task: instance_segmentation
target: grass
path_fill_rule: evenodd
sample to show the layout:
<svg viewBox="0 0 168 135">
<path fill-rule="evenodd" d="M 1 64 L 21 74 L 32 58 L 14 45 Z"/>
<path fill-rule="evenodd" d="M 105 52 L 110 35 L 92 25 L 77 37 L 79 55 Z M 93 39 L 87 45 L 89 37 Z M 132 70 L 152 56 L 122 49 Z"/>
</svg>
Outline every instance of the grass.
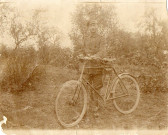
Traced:
<svg viewBox="0 0 168 135">
<path fill-rule="evenodd" d="M 58 122 L 56 118 L 55 111 L 55 100 L 58 92 L 63 83 L 69 80 L 73 79 L 77 79 L 78 76 L 76 72 L 68 69 L 57 68 L 50 66 L 46 66 L 46 72 L 44 76 L 38 81 L 31 84 L 35 87 L 28 89 L 30 90 L 19 92 L 21 93 L 13 94 L 8 92 L 4 92 L 0 94 L 1 104 L 1 110 L 0 121 L 4 114 L 8 119 L 7 124 L 2 127 L 8 129 L 52 129 L 50 130 L 57 129 L 64 129 Z M 108 102 L 106 106 L 101 105 L 103 106 L 99 111 L 100 117 L 95 119 L 91 111 L 88 111 L 87 116 L 88 120 L 82 120 L 78 126 L 71 128 L 74 129 L 128 129 L 126 130 L 133 129 L 166 129 L 168 125 L 167 112 L 167 93 L 159 92 L 153 94 L 141 94 L 140 102 L 137 109 L 133 113 L 126 115 L 119 113 L 115 108 L 112 102 Z"/>
</svg>

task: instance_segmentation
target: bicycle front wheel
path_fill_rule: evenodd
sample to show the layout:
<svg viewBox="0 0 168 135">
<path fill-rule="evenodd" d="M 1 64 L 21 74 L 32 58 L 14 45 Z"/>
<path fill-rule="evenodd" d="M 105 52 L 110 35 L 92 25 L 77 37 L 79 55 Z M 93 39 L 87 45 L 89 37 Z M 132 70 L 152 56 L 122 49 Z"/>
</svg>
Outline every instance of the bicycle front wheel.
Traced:
<svg viewBox="0 0 168 135">
<path fill-rule="evenodd" d="M 60 90 L 60 91 L 57 96 L 56 101 L 55 109 L 57 118 L 61 125 L 65 127 L 72 127 L 78 124 L 82 119 L 86 111 L 87 105 L 87 94 L 85 89 L 82 84 L 75 80 L 72 80 L 65 83 Z"/>
<path fill-rule="evenodd" d="M 140 96 L 140 91 L 139 86 L 137 82 L 134 78 L 134 77 L 131 76 L 127 74 L 123 74 L 118 76 L 120 77 L 118 78 L 117 78 L 114 84 L 113 90 L 114 90 L 113 96 L 114 100 L 113 101 L 114 105 L 118 111 L 124 114 L 127 114 L 133 112 L 136 108 L 139 102 Z"/>
</svg>

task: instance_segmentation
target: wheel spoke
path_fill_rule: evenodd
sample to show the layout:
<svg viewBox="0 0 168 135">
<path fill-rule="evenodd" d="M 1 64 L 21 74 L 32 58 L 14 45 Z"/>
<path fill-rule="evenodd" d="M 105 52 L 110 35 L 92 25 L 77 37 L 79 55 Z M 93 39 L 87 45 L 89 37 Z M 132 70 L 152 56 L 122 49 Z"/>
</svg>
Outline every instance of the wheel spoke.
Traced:
<svg viewBox="0 0 168 135">
<path fill-rule="evenodd" d="M 78 81 L 73 81 L 67 85 L 67 83 L 64 84 L 59 93 L 56 100 L 56 114 L 59 121 L 62 125 L 66 127 L 70 127 L 75 125 L 79 123 L 85 112 L 86 110 L 87 101 L 87 97 L 86 92 L 83 87 L 79 87 L 78 84 L 79 84 Z M 81 115 L 82 117 L 80 117 Z"/>
<path fill-rule="evenodd" d="M 120 84 L 121 89 L 125 95 L 125 93 L 129 93 L 129 91 L 127 89 L 126 84 L 125 86 L 124 82 L 120 82 L 123 80 L 119 81 L 119 86 Z"/>
<path fill-rule="evenodd" d="M 117 79 L 114 86 L 114 92 L 113 96 L 114 100 L 113 102 L 117 110 L 121 112 L 122 113 L 132 113 L 130 112 L 134 111 L 138 104 L 139 100 L 140 93 L 139 92 L 139 87 L 135 79 L 132 77 L 128 75 L 123 75 L 119 78 L 121 79 Z M 127 89 L 127 93 L 125 92 Z M 121 82 L 122 80 L 122 84 Z M 124 89 L 126 90 L 123 90 Z"/>
</svg>

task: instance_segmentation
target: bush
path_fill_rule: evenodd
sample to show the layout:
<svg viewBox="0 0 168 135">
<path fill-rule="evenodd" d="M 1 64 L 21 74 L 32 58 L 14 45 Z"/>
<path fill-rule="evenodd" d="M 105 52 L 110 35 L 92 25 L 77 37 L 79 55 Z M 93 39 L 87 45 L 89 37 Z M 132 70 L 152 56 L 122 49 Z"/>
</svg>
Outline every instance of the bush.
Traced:
<svg viewBox="0 0 168 135">
<path fill-rule="evenodd" d="M 5 59 L 9 57 L 11 51 L 12 50 L 8 48 L 4 45 L 1 45 L 0 52 L 1 55 L 1 59 Z"/>
<path fill-rule="evenodd" d="M 154 66 L 145 66 L 147 67 L 143 67 L 140 71 L 139 69 L 140 76 L 138 78 L 140 86 L 142 91 L 146 93 L 154 93 L 160 91 L 164 91 L 166 88 L 166 81 L 164 71 L 165 71 L 164 69 L 160 69 Z"/>
<path fill-rule="evenodd" d="M 72 62 L 71 59 L 71 50 L 67 48 L 63 48 L 56 46 L 43 46 L 38 50 L 40 51 L 35 51 L 35 49 L 31 47 L 27 48 L 20 48 L 13 50 L 8 53 L 7 52 L 8 56 L 6 59 L 6 64 L 5 69 L 3 72 L 3 76 L 2 80 L 1 85 L 2 90 L 9 91 L 18 91 L 23 90 L 24 86 L 29 87 L 29 84 L 32 85 L 33 81 L 38 81 L 43 74 L 45 70 L 42 65 L 52 65 L 58 67 L 64 67 L 68 65 Z M 36 67 L 36 64 L 41 65 L 41 66 Z M 2 49 L 4 50 L 8 51 L 8 49 Z"/>
<path fill-rule="evenodd" d="M 27 79 L 31 74 L 36 65 L 36 57 L 37 59 L 36 51 L 31 47 L 27 48 L 20 48 L 13 50 L 10 54 L 10 55 L 7 60 L 6 66 L 3 72 L 4 72 L 3 77 L 1 84 L 2 90 L 9 91 L 16 91 L 21 90 L 22 86 L 22 85 Z"/>
<path fill-rule="evenodd" d="M 39 55 L 40 63 L 46 65 L 52 65 L 58 67 L 63 67 L 67 66 L 70 62 L 71 61 L 71 57 L 72 51 L 68 48 L 62 48 L 58 46 L 50 46 L 44 45 L 46 46 L 42 46 L 39 50 Z"/>
</svg>

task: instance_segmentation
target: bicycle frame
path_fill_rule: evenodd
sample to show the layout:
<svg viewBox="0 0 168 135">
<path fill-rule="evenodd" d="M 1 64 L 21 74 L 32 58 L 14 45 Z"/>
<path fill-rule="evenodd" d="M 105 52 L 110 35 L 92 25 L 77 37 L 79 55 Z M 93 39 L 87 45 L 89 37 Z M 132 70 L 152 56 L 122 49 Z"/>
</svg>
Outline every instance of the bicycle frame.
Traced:
<svg viewBox="0 0 168 135">
<path fill-rule="evenodd" d="M 109 100 L 113 100 L 117 98 L 122 98 L 120 97 L 128 96 L 128 94 L 124 94 L 120 96 L 114 98 L 110 98 L 110 89 L 112 89 L 112 93 L 114 93 L 113 88 L 113 86 L 115 82 L 117 79 L 117 78 L 119 79 L 121 83 L 120 85 L 122 85 L 121 87 L 123 86 L 126 91 L 128 92 L 127 88 L 126 87 L 120 77 L 120 74 L 119 76 L 113 66 L 109 66 L 95 67 L 86 67 L 86 61 L 83 65 L 79 80 L 79 82 L 81 82 L 86 89 L 86 85 L 88 85 L 91 89 L 92 90 L 104 101 L 102 102 L 105 102 Z M 110 77 L 107 82 L 107 86 L 105 91 L 105 95 L 104 97 L 100 95 L 100 93 L 91 85 L 93 84 L 91 84 L 85 79 L 83 73 L 84 75 L 84 70 L 87 69 L 92 69 L 95 68 L 101 68 L 105 69 L 109 68 L 113 70 L 110 71 Z M 116 77 L 113 81 L 112 78 L 112 73 L 113 71 L 116 76 Z M 109 83 L 113 82 L 112 83 L 112 84 Z"/>
</svg>

